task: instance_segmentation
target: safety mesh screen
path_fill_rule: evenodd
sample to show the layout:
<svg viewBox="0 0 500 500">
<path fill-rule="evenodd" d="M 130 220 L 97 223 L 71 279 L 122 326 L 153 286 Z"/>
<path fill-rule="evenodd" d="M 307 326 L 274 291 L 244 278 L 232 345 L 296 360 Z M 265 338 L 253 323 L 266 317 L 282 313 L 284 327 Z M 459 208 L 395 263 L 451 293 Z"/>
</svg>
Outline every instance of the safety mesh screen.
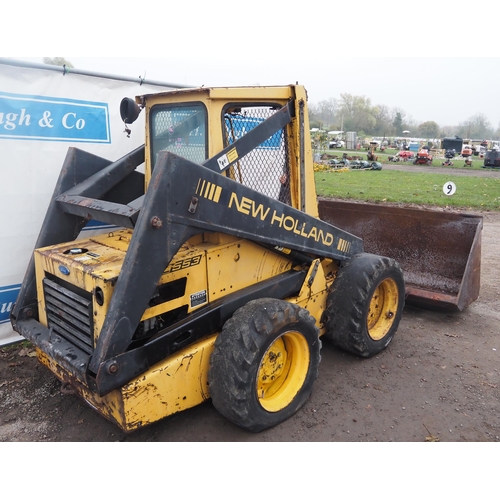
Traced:
<svg viewBox="0 0 500 500">
<path fill-rule="evenodd" d="M 229 176 L 238 182 L 263 194 L 288 204 L 291 204 L 290 191 L 290 182 L 288 168 L 288 151 L 287 136 L 285 129 L 281 129 L 242 158 L 229 169 Z M 277 111 L 277 108 L 258 106 L 253 107 L 244 107 L 225 113 L 225 147 L 231 144 L 268 118 Z"/>
</svg>

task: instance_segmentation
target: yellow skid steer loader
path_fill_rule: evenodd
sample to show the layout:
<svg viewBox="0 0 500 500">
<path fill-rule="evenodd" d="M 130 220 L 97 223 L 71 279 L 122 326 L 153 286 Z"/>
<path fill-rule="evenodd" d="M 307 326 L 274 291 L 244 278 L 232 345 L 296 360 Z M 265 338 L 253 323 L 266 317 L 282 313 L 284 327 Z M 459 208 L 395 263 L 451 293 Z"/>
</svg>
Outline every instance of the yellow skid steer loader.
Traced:
<svg viewBox="0 0 500 500">
<path fill-rule="evenodd" d="M 405 286 L 402 269 L 394 258 L 364 252 L 362 239 L 318 218 L 305 88 L 295 85 L 277 87 L 203 88 L 164 92 L 121 101 L 121 114 L 128 128 L 142 111 L 146 114 L 145 145 L 113 163 L 75 148 L 69 149 L 17 301 L 10 317 L 14 329 L 36 345 L 38 359 L 98 412 L 128 432 L 211 399 L 218 410 L 235 424 L 255 432 L 274 426 L 294 414 L 308 399 L 319 370 L 321 337 L 358 356 L 370 357 L 384 349 L 396 334 L 405 301 Z M 79 232 L 92 218 L 113 226 L 107 233 L 81 239 Z"/>
</svg>

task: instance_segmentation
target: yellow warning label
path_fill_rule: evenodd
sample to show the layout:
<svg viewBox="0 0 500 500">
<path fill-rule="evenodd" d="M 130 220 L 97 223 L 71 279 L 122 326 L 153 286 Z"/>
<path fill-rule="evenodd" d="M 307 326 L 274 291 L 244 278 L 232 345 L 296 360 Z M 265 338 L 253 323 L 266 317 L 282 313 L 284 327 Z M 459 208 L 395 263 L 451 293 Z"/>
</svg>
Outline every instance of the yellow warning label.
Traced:
<svg viewBox="0 0 500 500">
<path fill-rule="evenodd" d="M 238 159 L 238 154 L 236 148 L 231 149 L 233 150 L 228 151 L 226 155 L 229 162 L 230 164 Z"/>
<path fill-rule="evenodd" d="M 287 254 L 287 255 L 291 253 L 291 250 L 287 248 L 278 246 L 274 246 L 276 247 L 274 248 L 282 253 Z"/>
</svg>

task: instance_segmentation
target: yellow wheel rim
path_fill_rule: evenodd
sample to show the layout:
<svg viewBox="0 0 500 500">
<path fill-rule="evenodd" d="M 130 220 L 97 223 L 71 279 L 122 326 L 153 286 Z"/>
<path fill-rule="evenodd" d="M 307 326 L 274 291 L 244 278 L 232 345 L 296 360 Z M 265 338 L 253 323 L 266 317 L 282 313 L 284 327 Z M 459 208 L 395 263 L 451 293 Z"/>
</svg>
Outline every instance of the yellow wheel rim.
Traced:
<svg viewBox="0 0 500 500">
<path fill-rule="evenodd" d="M 262 407 L 269 412 L 278 412 L 290 404 L 302 387 L 306 378 L 309 367 L 310 355 L 308 343 L 303 335 L 296 331 L 290 331 L 281 335 L 271 344 L 262 358 L 257 376 L 257 396 Z"/>
<path fill-rule="evenodd" d="M 367 320 L 367 328 L 369 336 L 375 341 L 379 341 L 387 335 L 394 322 L 399 301 L 398 288 L 396 282 L 392 279 L 386 279 L 379 284 L 372 297 L 370 302 Z"/>
</svg>

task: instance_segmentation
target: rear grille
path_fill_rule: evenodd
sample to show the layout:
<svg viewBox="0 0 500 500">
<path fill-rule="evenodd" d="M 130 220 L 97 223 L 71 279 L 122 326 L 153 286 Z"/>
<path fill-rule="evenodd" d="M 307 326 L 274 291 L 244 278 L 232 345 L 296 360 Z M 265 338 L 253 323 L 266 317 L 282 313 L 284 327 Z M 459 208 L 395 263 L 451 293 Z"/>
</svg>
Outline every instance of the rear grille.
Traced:
<svg viewBox="0 0 500 500">
<path fill-rule="evenodd" d="M 87 354 L 91 354 L 93 350 L 92 327 L 92 303 L 90 294 L 82 290 L 77 290 L 81 293 L 75 293 L 64 286 L 48 278 L 44 278 L 43 283 L 48 326 L 54 332 L 81 349 Z"/>
</svg>

